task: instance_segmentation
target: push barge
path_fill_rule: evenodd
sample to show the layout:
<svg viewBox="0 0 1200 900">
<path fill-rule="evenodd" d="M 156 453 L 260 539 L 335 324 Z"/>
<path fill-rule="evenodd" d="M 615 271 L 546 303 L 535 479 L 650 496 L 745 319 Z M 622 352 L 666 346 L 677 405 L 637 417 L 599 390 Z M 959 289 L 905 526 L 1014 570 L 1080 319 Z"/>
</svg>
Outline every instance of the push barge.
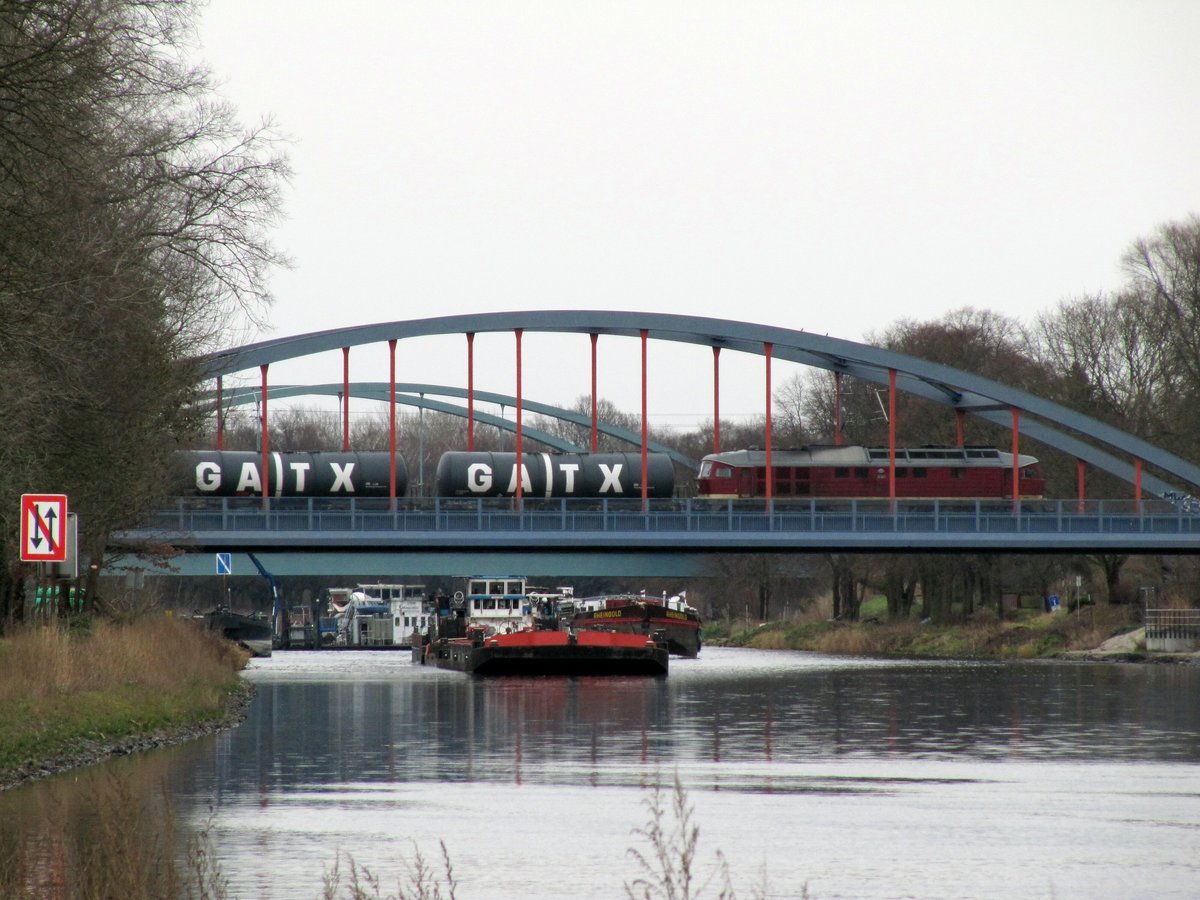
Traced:
<svg viewBox="0 0 1200 900">
<path fill-rule="evenodd" d="M 577 627 L 576 620 L 563 614 L 570 609 L 571 589 L 561 588 L 554 592 L 527 590 L 525 578 L 469 578 L 467 594 L 457 593 L 439 613 L 424 639 L 413 641 L 413 662 L 483 676 L 580 675 L 627 676 L 667 676 L 669 655 L 666 640 L 656 636 Z"/>
</svg>

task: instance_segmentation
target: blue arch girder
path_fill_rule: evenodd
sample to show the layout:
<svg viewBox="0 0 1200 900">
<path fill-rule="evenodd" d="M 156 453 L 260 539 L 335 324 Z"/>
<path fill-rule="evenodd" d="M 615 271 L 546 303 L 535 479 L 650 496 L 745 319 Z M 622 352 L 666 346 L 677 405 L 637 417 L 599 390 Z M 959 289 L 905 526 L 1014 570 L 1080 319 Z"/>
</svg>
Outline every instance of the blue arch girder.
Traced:
<svg viewBox="0 0 1200 900">
<path fill-rule="evenodd" d="M 765 343 L 772 344 L 772 357 L 850 375 L 880 385 L 887 385 L 889 370 L 896 370 L 898 389 L 1011 429 L 1010 408 L 1038 418 L 1021 420 L 1021 432 L 1129 483 L 1136 481 L 1134 460 L 1138 459 L 1189 486 L 1189 491 L 1200 491 L 1200 467 L 1123 431 L 1038 396 L 968 372 L 866 344 L 784 328 L 716 318 L 626 311 L 564 310 L 536 310 L 449 316 L 348 327 L 268 340 L 214 353 L 201 359 L 201 374 L 214 377 L 276 362 L 357 345 L 426 336 L 514 331 L 611 335 L 638 338 L 644 329 L 651 338 L 765 355 Z M 1176 487 L 1147 472 L 1141 479 L 1146 491 L 1162 495 Z M 1101 446 L 1079 439 L 1070 431 L 1091 439 Z"/>
</svg>

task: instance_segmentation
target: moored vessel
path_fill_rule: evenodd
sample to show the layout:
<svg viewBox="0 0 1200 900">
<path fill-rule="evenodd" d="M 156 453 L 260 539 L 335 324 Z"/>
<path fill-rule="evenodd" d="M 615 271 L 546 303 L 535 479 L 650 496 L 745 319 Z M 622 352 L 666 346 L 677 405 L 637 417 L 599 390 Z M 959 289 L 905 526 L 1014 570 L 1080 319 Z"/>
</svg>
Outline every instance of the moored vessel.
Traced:
<svg viewBox="0 0 1200 900">
<path fill-rule="evenodd" d="M 237 643 L 256 657 L 270 657 L 272 653 L 272 633 L 270 624 L 266 619 L 235 612 L 224 606 L 220 606 L 201 616 L 208 628 Z"/>
<path fill-rule="evenodd" d="M 433 601 L 426 596 L 424 584 L 358 584 L 355 588 L 332 588 L 328 589 L 329 617 L 323 617 L 321 623 L 322 643 L 328 646 L 363 649 L 410 648 L 415 634 L 419 638 L 433 618 Z"/>
<path fill-rule="evenodd" d="M 423 640 L 413 640 L 413 662 L 483 676 L 524 675 L 595 675 L 666 676 L 669 656 L 665 641 L 658 641 L 652 636 L 606 630 L 577 629 L 562 614 L 562 607 L 571 597 L 570 589 L 560 588 L 555 591 L 528 590 L 524 578 L 469 578 L 467 593 L 457 592 L 438 613 L 435 623 Z"/>
<path fill-rule="evenodd" d="M 606 631 L 649 636 L 664 635 L 670 654 L 695 658 L 701 649 L 701 621 L 698 611 L 686 603 L 686 594 L 658 599 L 634 594 L 607 595 L 573 600 L 565 604 L 564 617 L 569 615 L 576 631 Z"/>
</svg>

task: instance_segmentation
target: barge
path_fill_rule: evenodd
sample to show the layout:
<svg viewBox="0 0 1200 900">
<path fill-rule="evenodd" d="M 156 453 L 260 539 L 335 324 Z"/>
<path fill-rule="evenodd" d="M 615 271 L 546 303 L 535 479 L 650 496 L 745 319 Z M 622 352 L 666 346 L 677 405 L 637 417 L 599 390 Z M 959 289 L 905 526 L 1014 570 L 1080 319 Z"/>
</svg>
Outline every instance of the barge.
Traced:
<svg viewBox="0 0 1200 900">
<path fill-rule="evenodd" d="M 701 648 L 701 621 L 698 611 L 686 603 L 686 595 L 682 594 L 668 598 L 648 599 L 644 595 L 622 594 L 585 598 L 566 604 L 576 630 L 605 631 L 647 636 L 665 635 L 670 654 L 691 658 L 698 656 Z"/>
<path fill-rule="evenodd" d="M 207 628 L 240 645 L 255 657 L 271 657 L 273 645 L 271 625 L 266 619 L 234 612 L 226 607 L 220 606 L 200 616 Z"/>
<path fill-rule="evenodd" d="M 570 589 L 561 588 L 554 592 L 527 590 L 525 578 L 469 578 L 467 594 L 458 591 L 438 613 L 434 624 L 423 639 L 413 641 L 413 662 L 480 676 L 529 676 L 540 675 L 667 676 L 669 656 L 666 641 L 656 636 L 579 628 L 561 612 L 571 598 Z"/>
</svg>

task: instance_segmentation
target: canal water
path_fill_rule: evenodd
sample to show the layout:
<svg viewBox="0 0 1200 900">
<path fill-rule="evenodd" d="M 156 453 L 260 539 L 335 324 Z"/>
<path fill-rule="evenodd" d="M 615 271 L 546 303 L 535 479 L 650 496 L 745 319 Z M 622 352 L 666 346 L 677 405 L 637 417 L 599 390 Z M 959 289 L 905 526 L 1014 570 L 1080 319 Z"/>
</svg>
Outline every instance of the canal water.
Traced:
<svg viewBox="0 0 1200 900">
<path fill-rule="evenodd" d="M 338 857 L 344 882 L 349 858 L 379 876 L 382 895 L 395 894 L 417 852 L 440 870 L 443 843 L 463 900 L 527 898 L 617 898 L 642 872 L 632 850 L 653 855 L 644 833 L 658 785 L 668 832 L 677 824 L 669 805 L 681 795 L 700 833 L 692 875 L 702 881 L 725 859 L 738 896 L 837 898 L 1194 898 L 1200 891 L 1200 667 L 1044 662 L 990 663 L 876 661 L 793 652 L 706 648 L 697 660 L 673 659 L 668 679 L 477 679 L 410 664 L 406 654 L 383 652 L 280 652 L 247 670 L 258 691 L 245 723 L 229 733 L 146 755 L 131 764 L 160 771 L 184 820 L 208 827 L 232 895 L 247 898 L 315 898 Z M 42 782 L 0 795 L 0 823 L 17 821 L 53 787 Z"/>
</svg>

